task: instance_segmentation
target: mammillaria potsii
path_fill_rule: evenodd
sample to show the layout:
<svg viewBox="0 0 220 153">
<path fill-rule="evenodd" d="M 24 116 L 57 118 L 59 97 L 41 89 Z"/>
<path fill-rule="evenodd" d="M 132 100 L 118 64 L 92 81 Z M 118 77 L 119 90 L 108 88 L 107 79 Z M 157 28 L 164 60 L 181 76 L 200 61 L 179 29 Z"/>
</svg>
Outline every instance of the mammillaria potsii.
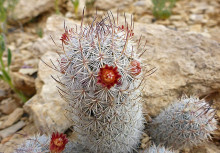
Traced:
<svg viewBox="0 0 220 153">
<path fill-rule="evenodd" d="M 83 18 L 81 27 L 68 29 L 65 25 L 65 31 L 61 38 L 63 48 L 63 52 L 59 52 L 60 57 L 58 60 L 59 66 L 53 68 L 60 72 L 60 76 L 55 79 L 60 85 L 58 88 L 61 95 L 67 102 L 68 106 L 67 108 L 68 113 L 67 117 L 73 121 L 74 129 L 78 134 L 78 141 L 92 152 L 124 152 L 132 152 L 137 146 L 141 137 L 144 126 L 144 118 L 142 112 L 142 107 L 140 93 L 140 86 L 146 76 L 147 72 L 151 72 L 154 70 L 147 71 L 146 65 L 142 64 L 140 57 L 144 51 L 139 42 L 137 47 L 132 39 L 134 34 L 133 31 L 133 21 L 130 25 L 125 21 L 124 25 L 119 26 L 113 17 L 108 12 L 108 16 L 98 22 L 96 16 L 90 26 L 83 26 Z M 138 50 L 143 50 L 138 52 Z"/>
</svg>

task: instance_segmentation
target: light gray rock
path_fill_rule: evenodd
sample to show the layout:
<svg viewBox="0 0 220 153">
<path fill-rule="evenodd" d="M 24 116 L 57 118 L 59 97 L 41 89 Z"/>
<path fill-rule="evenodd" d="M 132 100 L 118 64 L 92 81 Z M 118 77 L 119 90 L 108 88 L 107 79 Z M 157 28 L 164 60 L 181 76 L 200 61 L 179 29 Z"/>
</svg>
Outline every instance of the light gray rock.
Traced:
<svg viewBox="0 0 220 153">
<path fill-rule="evenodd" d="M 0 101 L 2 101 L 5 97 L 6 99 L 7 94 L 8 94 L 5 90 L 1 89 L 0 90 Z"/>
<path fill-rule="evenodd" d="M 25 126 L 25 122 L 24 121 L 20 121 L 18 122 L 12 126 L 9 127 L 5 129 L 0 131 L 0 138 L 4 138 L 13 134 L 23 127 Z"/>
<path fill-rule="evenodd" d="M 22 116 L 24 112 L 25 111 L 21 108 L 17 108 L 8 116 L 7 120 L 4 121 L 2 125 L 1 123 L 0 129 L 3 129 L 8 127 L 12 125 L 18 121 Z"/>
<path fill-rule="evenodd" d="M 17 101 L 14 99 L 10 97 L 10 98 L 5 99 L 1 101 L 0 108 L 0 112 L 4 113 L 5 114 L 9 114 L 13 112 L 14 110 L 20 106 L 22 105 Z"/>
<path fill-rule="evenodd" d="M 54 7 L 54 0 L 19 0 L 17 5 L 16 6 L 14 10 L 14 15 L 16 20 L 17 21 L 21 23 L 25 23 L 31 19 L 37 16 L 42 13 L 47 11 Z M 11 22 L 15 22 L 16 21 L 11 21 Z"/>
<path fill-rule="evenodd" d="M 129 5 L 135 0 L 110 0 L 112 1 L 106 0 L 96 0 L 95 3 L 95 9 L 97 6 L 97 9 L 104 10 L 109 10 L 115 8 L 124 8 L 124 7 Z"/>
<path fill-rule="evenodd" d="M 200 14 L 192 14 L 189 16 L 190 20 L 192 20 L 193 22 L 200 23 L 201 23 L 204 17 L 204 15 Z"/>
<path fill-rule="evenodd" d="M 133 5 L 133 10 L 134 14 L 142 15 L 148 12 L 151 12 L 151 10 L 153 7 L 152 1 L 150 0 L 138 0 L 140 1 L 136 1 Z"/>
</svg>

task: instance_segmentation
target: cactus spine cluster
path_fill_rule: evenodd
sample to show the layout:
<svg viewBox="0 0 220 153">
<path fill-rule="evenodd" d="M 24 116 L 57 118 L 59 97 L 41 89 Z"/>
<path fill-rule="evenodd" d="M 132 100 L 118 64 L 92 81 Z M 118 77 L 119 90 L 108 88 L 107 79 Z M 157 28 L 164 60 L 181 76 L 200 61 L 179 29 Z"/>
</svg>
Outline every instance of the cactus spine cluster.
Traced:
<svg viewBox="0 0 220 153">
<path fill-rule="evenodd" d="M 148 148 L 146 149 L 142 152 L 140 153 L 177 153 L 171 150 L 166 149 L 165 147 L 160 145 L 158 146 L 157 146 L 154 144 L 152 145 Z"/>
<path fill-rule="evenodd" d="M 66 108 L 68 112 L 68 118 L 73 121 L 74 129 L 78 134 L 78 140 L 92 152 L 109 152 L 119 153 L 132 152 L 137 146 L 140 140 L 144 126 L 144 118 L 142 112 L 142 105 L 140 102 L 140 92 L 139 88 L 145 76 L 146 68 L 141 62 L 140 58 L 141 54 L 137 54 L 137 47 L 132 40 L 133 34 L 133 23 L 129 24 L 126 21 L 124 25 L 119 26 L 115 23 L 115 19 L 109 15 L 100 21 L 96 21 L 96 16 L 91 25 L 84 27 L 82 23 L 80 28 L 72 29 L 65 28 L 65 32 L 61 38 L 64 52 L 60 53 L 59 66 L 56 70 L 60 72 L 61 76 L 56 81 L 60 83 L 59 91 L 62 97 L 67 101 L 68 107 Z"/>
<path fill-rule="evenodd" d="M 170 106 L 165 110 L 158 115 L 153 121 L 149 127 L 148 131 L 150 136 L 154 142 L 158 145 L 163 144 L 167 147 L 171 147 L 177 149 L 181 149 L 187 147 L 191 147 L 194 145 L 198 145 L 207 140 L 211 137 L 210 135 L 217 127 L 217 122 L 215 118 L 214 119 L 215 114 L 215 110 L 210 107 L 205 101 L 194 97 L 189 98 L 183 98 Z"/>
</svg>

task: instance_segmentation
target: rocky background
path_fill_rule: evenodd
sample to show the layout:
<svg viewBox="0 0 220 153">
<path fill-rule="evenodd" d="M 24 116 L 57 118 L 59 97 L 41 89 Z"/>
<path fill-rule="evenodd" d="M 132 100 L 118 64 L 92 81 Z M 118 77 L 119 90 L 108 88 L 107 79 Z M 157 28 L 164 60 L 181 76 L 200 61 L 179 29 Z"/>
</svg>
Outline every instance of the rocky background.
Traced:
<svg viewBox="0 0 220 153">
<path fill-rule="evenodd" d="M 64 31 L 64 21 L 69 28 L 81 22 L 81 16 L 84 6 L 86 6 L 86 11 L 84 19 L 85 24 L 92 22 L 92 15 L 97 11 L 98 15 L 106 14 L 106 11 L 111 10 L 112 14 L 116 17 L 119 8 L 119 21 L 124 21 L 124 11 L 128 21 L 132 13 L 135 24 L 135 40 L 139 39 L 142 34 L 142 40 L 147 40 L 146 51 L 143 56 L 144 62 L 157 68 L 156 72 L 147 78 L 143 91 L 143 97 L 144 109 L 150 115 L 145 119 L 149 120 L 149 116 L 154 117 L 164 108 L 183 95 L 195 95 L 205 99 L 217 109 L 216 118 L 220 118 L 220 0 L 181 0 L 177 1 L 169 18 L 165 20 L 156 20 L 152 13 L 153 3 L 149 0 L 80 0 L 80 2 L 77 15 L 74 11 L 74 8 L 70 0 L 59 0 L 59 14 L 55 13 L 54 0 L 19 0 L 16 6 L 13 14 L 13 18 L 9 18 L 9 31 L 7 35 L 7 45 L 12 51 L 12 55 L 11 76 L 16 87 L 30 97 L 29 101 L 23 104 L 5 82 L 0 81 L 0 152 L 9 153 L 26 137 L 38 132 L 49 132 L 56 129 L 60 132 L 65 132 L 72 137 L 69 120 L 65 116 L 61 107 L 65 103 L 60 97 L 57 91 L 55 82 L 50 75 L 56 76 L 56 72 L 51 69 L 38 59 L 49 62 L 51 60 L 56 61 L 57 56 L 56 52 L 61 44 L 60 39 L 61 35 Z M 187 153 L 220 153 L 220 127 L 213 136 L 213 140 L 206 144 L 190 149 L 186 149 L 181 152 Z M 143 135 L 141 147 L 143 148 L 147 146 L 149 142 L 147 135 Z M 51 36 L 57 45 L 52 41 Z"/>
</svg>

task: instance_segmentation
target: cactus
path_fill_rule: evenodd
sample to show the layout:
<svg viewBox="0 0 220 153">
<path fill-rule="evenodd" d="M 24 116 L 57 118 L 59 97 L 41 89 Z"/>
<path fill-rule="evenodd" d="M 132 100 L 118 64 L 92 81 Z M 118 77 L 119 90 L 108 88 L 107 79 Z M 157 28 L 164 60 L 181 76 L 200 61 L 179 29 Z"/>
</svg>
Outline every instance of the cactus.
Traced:
<svg viewBox="0 0 220 153">
<path fill-rule="evenodd" d="M 67 117 L 73 121 L 74 131 L 78 133 L 78 142 L 87 147 L 92 152 L 112 152 L 116 153 L 121 152 L 132 152 L 137 146 L 142 134 L 144 119 L 142 112 L 142 107 L 139 88 L 143 80 L 147 73 L 146 65 L 141 63 L 140 57 L 143 53 L 138 53 L 137 50 L 140 50 L 140 43 L 137 47 L 132 40 L 133 36 L 133 24 L 129 25 L 126 21 L 124 25 L 119 26 L 115 23 L 115 19 L 109 15 L 100 21 L 96 21 L 96 16 L 91 25 L 83 27 L 83 21 L 79 29 L 69 29 L 65 26 L 65 31 L 61 38 L 63 48 L 64 52 L 59 52 L 60 58 L 58 59 L 59 65 L 52 67 L 61 73 L 58 79 L 54 78 L 60 85 L 58 88 L 61 95 L 67 102 Z"/>
<path fill-rule="evenodd" d="M 44 153 L 49 152 L 49 146 L 50 138 L 48 136 L 44 135 L 42 135 L 38 134 L 34 136 L 27 139 L 22 145 L 18 146 L 18 147 L 15 151 L 14 153 Z"/>
<path fill-rule="evenodd" d="M 89 150 L 85 148 L 86 147 L 82 145 L 77 143 L 78 142 L 69 142 L 66 146 L 64 151 L 62 152 L 65 153 L 90 153 L 90 151 Z"/>
<path fill-rule="evenodd" d="M 65 134 L 56 132 L 56 133 L 54 132 L 51 137 L 46 135 L 42 135 L 38 134 L 34 136 L 27 139 L 22 145 L 18 146 L 18 148 L 13 152 L 16 153 L 49 153 L 47 152 L 54 153 L 61 153 L 64 149 L 64 153 L 65 153 L 65 147 L 68 142 L 68 139 L 67 139 Z M 74 144 L 70 144 L 67 149 L 66 153 L 68 153 L 70 147 L 71 145 L 71 149 L 73 148 Z"/>
<path fill-rule="evenodd" d="M 159 145 L 160 146 L 156 146 L 155 144 L 151 145 L 149 148 L 145 149 L 142 153 L 177 153 L 175 151 L 169 150 L 165 148 L 166 147 Z"/>
<path fill-rule="evenodd" d="M 204 142 L 210 138 L 210 134 L 217 128 L 216 122 L 217 123 L 216 119 L 214 118 L 215 114 L 215 110 L 210 107 L 205 101 L 194 97 L 184 98 L 168 107 L 167 109 L 162 112 L 153 120 L 148 129 L 149 134 L 153 141 L 158 145 L 163 143 L 167 147 L 171 147 L 177 149 L 181 149 L 187 147 L 191 147 L 194 145 L 198 145 Z"/>
</svg>

